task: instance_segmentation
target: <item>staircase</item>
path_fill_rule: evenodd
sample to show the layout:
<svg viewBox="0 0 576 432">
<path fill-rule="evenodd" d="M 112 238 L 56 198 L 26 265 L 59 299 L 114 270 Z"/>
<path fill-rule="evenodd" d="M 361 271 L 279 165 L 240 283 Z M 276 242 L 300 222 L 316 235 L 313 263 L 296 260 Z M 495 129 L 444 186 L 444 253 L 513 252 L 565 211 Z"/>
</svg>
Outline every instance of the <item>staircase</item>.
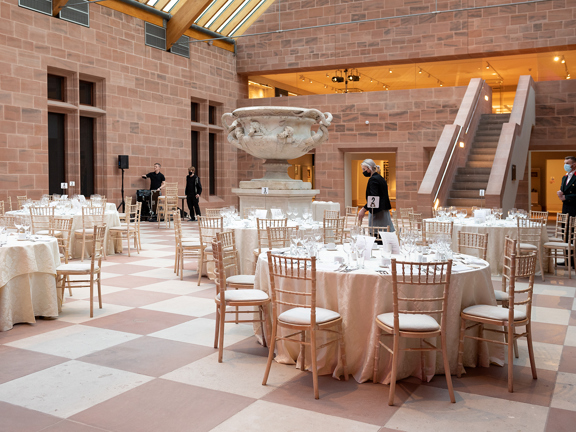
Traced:
<svg viewBox="0 0 576 432">
<path fill-rule="evenodd" d="M 447 201 L 447 205 L 465 208 L 470 208 L 474 206 L 484 206 L 484 199 L 479 196 L 479 190 L 482 189 L 486 190 L 497 147 L 503 124 L 509 122 L 510 114 L 482 114 L 465 167 L 459 167 L 455 176 Z"/>
</svg>

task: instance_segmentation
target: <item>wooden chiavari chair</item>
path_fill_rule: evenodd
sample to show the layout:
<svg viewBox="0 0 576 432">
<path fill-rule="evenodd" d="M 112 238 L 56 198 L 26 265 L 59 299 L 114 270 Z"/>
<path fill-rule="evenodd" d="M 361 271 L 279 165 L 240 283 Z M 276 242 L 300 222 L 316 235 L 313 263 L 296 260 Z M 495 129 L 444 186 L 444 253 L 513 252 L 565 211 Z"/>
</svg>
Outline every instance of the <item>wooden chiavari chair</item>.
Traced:
<svg viewBox="0 0 576 432">
<path fill-rule="evenodd" d="M 392 357 L 392 368 L 390 380 L 389 405 L 393 405 L 394 401 L 398 363 L 398 357 L 401 351 L 414 351 L 418 352 L 433 351 L 442 353 L 446 379 L 451 402 L 455 403 L 446 342 L 446 329 L 448 298 L 452 264 L 452 259 L 446 262 L 432 263 L 398 262 L 392 258 L 393 306 L 393 312 L 380 314 L 376 318 L 377 330 L 375 340 L 375 348 L 373 382 L 377 383 L 380 347 L 385 348 Z M 400 348 L 400 337 L 420 339 L 420 348 Z M 440 337 L 440 347 L 432 344 L 425 339 Z M 381 337 L 392 337 L 392 348 L 381 341 Z"/>
<path fill-rule="evenodd" d="M 540 268 L 542 280 L 543 282 L 545 280 L 542 257 L 543 255 L 541 244 L 542 232 L 546 223 L 541 219 L 525 219 L 517 218 L 517 225 L 518 253 L 521 254 L 528 252 L 537 251 L 537 258 L 540 264 Z"/>
<path fill-rule="evenodd" d="M 174 212 L 178 210 L 178 193 L 177 182 L 175 186 L 167 187 L 165 188 L 166 192 L 164 199 L 159 201 L 158 206 L 161 208 L 157 211 L 158 215 L 157 221 L 158 223 L 158 229 L 160 226 L 161 220 L 165 222 L 166 228 L 170 228 L 170 222 L 172 221 Z"/>
<path fill-rule="evenodd" d="M 253 271 L 254 271 L 257 263 L 258 257 L 261 253 L 271 249 L 271 247 L 268 241 L 267 227 L 287 227 L 288 218 L 280 219 L 274 219 L 256 218 L 256 222 L 258 243 L 258 247 L 253 252 L 254 258 L 254 262 Z"/>
<path fill-rule="evenodd" d="M 266 210 L 266 208 L 256 207 L 247 207 L 243 209 L 243 219 L 248 219 L 250 212 L 254 210 L 255 211 L 259 210 L 262 211 Z M 219 212 L 219 209 L 218 210 Z"/>
<path fill-rule="evenodd" d="M 18 208 L 18 209 L 22 209 L 24 204 L 27 200 L 28 199 L 26 195 L 22 196 L 17 196 Z"/>
<path fill-rule="evenodd" d="M 529 217 L 531 219 L 535 219 L 543 221 L 544 225 L 545 227 L 548 221 L 548 214 L 550 214 L 546 211 L 538 211 L 530 210 Z"/>
<path fill-rule="evenodd" d="M 0 216 L 3 216 L 5 214 L 4 201 L 0 201 Z"/>
<path fill-rule="evenodd" d="M 29 210 L 31 222 L 31 230 L 33 234 L 41 235 L 56 236 L 60 233 L 56 233 L 54 227 L 54 207 L 46 206 L 30 206 Z"/>
<path fill-rule="evenodd" d="M 137 204 L 128 206 L 128 211 L 125 218 L 126 223 L 116 227 L 112 227 L 109 229 L 115 242 L 119 241 L 121 245 L 123 239 L 127 240 L 128 257 L 131 257 L 131 242 L 133 242 L 137 253 L 139 254 L 140 250 L 138 242 L 138 234 L 136 226 L 138 213 L 138 204 L 142 204 L 137 202 Z"/>
<path fill-rule="evenodd" d="M 124 209 L 129 209 L 132 204 L 132 196 L 126 196 L 124 200 Z M 126 212 L 124 212 L 118 214 L 121 223 L 125 223 L 126 221 Z"/>
<path fill-rule="evenodd" d="M 324 210 L 324 213 L 323 218 L 331 219 L 335 219 L 340 217 L 340 211 L 338 210 Z"/>
<path fill-rule="evenodd" d="M 543 247 L 544 251 L 543 250 L 544 259 L 548 259 L 550 265 L 550 260 L 553 260 L 554 270 L 554 276 L 557 272 L 558 259 L 562 258 L 564 262 L 564 266 L 568 268 L 569 279 L 571 279 L 572 266 L 572 262 L 575 252 L 575 237 L 576 217 L 568 217 L 568 226 L 564 233 L 566 241 L 564 242 L 560 242 L 552 241 L 544 243 Z"/>
<path fill-rule="evenodd" d="M 203 247 L 201 242 L 188 238 L 183 237 L 181 218 L 180 212 L 176 210 L 173 214 L 176 247 L 175 262 L 175 273 L 180 276 L 180 280 L 183 280 L 184 259 L 196 259 L 198 267 L 197 274 L 200 281 L 202 269 L 201 259 Z"/>
<path fill-rule="evenodd" d="M 537 379 L 537 375 L 532 343 L 531 320 L 532 297 L 537 256 L 536 251 L 532 251 L 525 255 L 511 254 L 508 274 L 503 274 L 503 283 L 508 283 L 508 304 L 506 308 L 490 305 L 475 305 L 465 308 L 461 313 L 461 323 L 460 340 L 458 352 L 458 364 L 457 375 L 460 379 L 463 368 L 463 352 L 465 339 L 470 338 L 482 342 L 494 343 L 508 346 L 508 391 L 513 393 L 513 366 L 514 345 L 519 337 L 526 337 L 533 379 Z M 484 337 L 485 332 L 490 332 L 503 334 L 507 337 L 505 342 Z M 526 288 L 516 284 L 517 277 L 528 277 L 529 281 Z M 480 332 L 479 336 L 475 331 L 474 336 L 467 336 L 466 331 L 479 326 Z M 519 333 L 515 332 L 517 327 L 525 327 L 525 331 Z M 526 311 L 515 308 L 521 305 Z M 503 326 L 507 330 L 498 330 Z M 467 327 L 467 322 L 473 323 Z"/>
<path fill-rule="evenodd" d="M 424 244 L 427 244 L 434 235 L 441 234 L 445 234 L 449 236 L 451 241 L 453 233 L 453 221 L 445 222 L 425 220 L 422 226 L 422 240 Z"/>
<path fill-rule="evenodd" d="M 93 229 L 94 226 L 105 226 L 104 221 L 104 206 L 94 207 L 83 206 L 82 209 L 82 228 L 74 231 L 76 240 L 81 235 L 82 248 L 81 261 L 85 259 L 86 245 L 87 241 L 92 240 L 94 236 Z M 105 254 L 105 244 L 103 253 Z"/>
<path fill-rule="evenodd" d="M 554 233 L 549 239 L 550 242 L 566 242 L 566 234 L 568 230 L 568 222 L 569 214 L 557 213 L 556 215 L 556 219 Z"/>
<path fill-rule="evenodd" d="M 216 217 L 202 216 L 198 216 L 198 220 L 199 234 L 201 246 L 201 251 L 199 263 L 199 270 L 198 285 L 201 285 L 201 276 L 204 266 L 213 261 L 212 246 L 213 241 L 216 241 L 216 234 L 223 231 L 223 217 L 221 216 Z"/>
<path fill-rule="evenodd" d="M 306 346 L 310 346 L 313 378 L 314 398 L 319 399 L 317 360 L 317 349 L 333 343 L 338 343 L 345 381 L 348 379 L 342 318 L 338 312 L 318 307 L 316 297 L 316 258 L 299 258 L 274 255 L 268 250 L 267 255 L 270 280 L 270 290 L 272 302 L 272 334 L 269 340 L 269 352 L 267 364 L 262 384 L 266 385 L 274 356 L 276 341 L 281 340 L 294 342 L 300 344 L 300 370 L 306 370 L 306 357 L 305 350 Z M 321 330 L 337 337 L 317 347 L 317 334 Z M 278 335 L 279 326 L 295 333 L 285 336 Z M 306 342 L 306 332 L 310 332 L 310 342 Z"/>
<path fill-rule="evenodd" d="M 460 231 L 458 232 L 457 247 L 457 253 L 465 253 L 462 249 L 474 249 L 479 251 L 479 258 L 486 260 L 488 241 L 488 233 L 483 234 Z"/>
<path fill-rule="evenodd" d="M 324 244 L 332 243 L 337 244 L 342 244 L 344 236 L 344 231 L 345 217 L 340 217 L 336 218 L 323 218 Z"/>
<path fill-rule="evenodd" d="M 207 217 L 221 217 L 221 212 L 220 214 L 221 209 L 219 208 L 206 208 L 205 211 Z"/>
</svg>

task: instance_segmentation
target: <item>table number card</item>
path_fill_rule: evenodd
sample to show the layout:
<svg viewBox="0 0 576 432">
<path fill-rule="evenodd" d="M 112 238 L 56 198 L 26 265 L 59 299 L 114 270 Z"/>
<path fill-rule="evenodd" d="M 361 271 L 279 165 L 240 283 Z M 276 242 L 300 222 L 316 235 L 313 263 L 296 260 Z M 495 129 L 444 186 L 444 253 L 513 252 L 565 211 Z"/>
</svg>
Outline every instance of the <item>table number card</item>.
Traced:
<svg viewBox="0 0 576 432">
<path fill-rule="evenodd" d="M 379 208 L 379 204 L 380 198 L 379 196 L 368 196 L 367 199 L 367 207 L 370 208 Z"/>
</svg>

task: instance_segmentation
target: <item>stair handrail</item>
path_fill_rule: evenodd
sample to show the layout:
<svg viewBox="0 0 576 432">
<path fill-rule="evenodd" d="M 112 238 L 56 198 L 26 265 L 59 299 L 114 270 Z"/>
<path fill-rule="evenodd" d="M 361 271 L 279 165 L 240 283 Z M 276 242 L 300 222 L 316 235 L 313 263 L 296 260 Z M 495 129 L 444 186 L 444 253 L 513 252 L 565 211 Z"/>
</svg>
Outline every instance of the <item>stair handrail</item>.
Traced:
<svg viewBox="0 0 576 432">
<path fill-rule="evenodd" d="M 428 217 L 432 215 L 432 208 L 437 208 L 440 203 L 445 201 L 452 181 L 459 165 L 464 163 L 468 154 L 474 134 L 477 126 L 481 115 L 487 112 L 491 112 L 491 88 L 481 78 L 473 78 L 468 86 L 453 124 L 445 125 L 418 192 L 418 211 Z"/>
<path fill-rule="evenodd" d="M 485 196 L 486 206 L 502 208 L 504 213 L 514 206 L 519 182 L 524 177 L 531 131 L 535 123 L 535 83 L 530 75 L 520 76 L 517 88 L 512 111 L 508 123 L 503 124 L 502 131 L 498 143 L 493 166 L 490 175 Z M 515 166 L 515 178 L 512 179 L 513 166 Z"/>
</svg>

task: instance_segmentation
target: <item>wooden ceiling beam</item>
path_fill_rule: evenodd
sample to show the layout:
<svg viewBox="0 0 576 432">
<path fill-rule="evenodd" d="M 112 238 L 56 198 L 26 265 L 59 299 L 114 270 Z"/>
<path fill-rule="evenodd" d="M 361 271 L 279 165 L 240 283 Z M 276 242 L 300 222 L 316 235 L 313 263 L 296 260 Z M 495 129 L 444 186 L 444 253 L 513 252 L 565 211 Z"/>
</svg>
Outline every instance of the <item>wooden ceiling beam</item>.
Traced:
<svg viewBox="0 0 576 432">
<path fill-rule="evenodd" d="M 170 49 L 173 44 L 186 32 L 200 14 L 211 2 L 211 0 L 181 0 L 181 2 L 185 2 L 167 23 L 166 32 L 166 48 Z"/>
</svg>

